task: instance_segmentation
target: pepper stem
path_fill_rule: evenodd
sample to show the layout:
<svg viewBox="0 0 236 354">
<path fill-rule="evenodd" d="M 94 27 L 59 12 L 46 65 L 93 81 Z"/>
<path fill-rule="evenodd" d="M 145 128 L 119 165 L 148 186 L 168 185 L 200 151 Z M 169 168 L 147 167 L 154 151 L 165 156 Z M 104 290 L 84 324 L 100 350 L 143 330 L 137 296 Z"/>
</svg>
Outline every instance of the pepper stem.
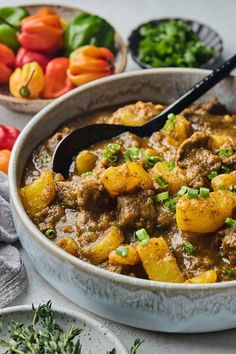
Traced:
<svg viewBox="0 0 236 354">
<path fill-rule="evenodd" d="M 24 85 L 20 88 L 19 92 L 22 97 L 26 97 L 30 96 L 31 93 L 28 87 L 32 79 L 35 72 L 35 70 L 33 70 L 28 80 L 25 85 Z"/>
<path fill-rule="evenodd" d="M 18 30 L 18 27 L 13 25 L 6 20 L 0 16 L 0 22 L 1 22 L 7 25 L 15 30 Z"/>
</svg>

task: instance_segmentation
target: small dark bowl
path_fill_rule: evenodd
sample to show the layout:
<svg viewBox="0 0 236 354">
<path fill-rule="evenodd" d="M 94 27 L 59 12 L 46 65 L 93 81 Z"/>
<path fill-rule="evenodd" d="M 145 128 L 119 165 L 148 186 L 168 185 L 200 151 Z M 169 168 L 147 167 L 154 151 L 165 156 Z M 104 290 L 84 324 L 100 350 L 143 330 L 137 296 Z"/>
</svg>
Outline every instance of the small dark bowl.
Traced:
<svg viewBox="0 0 236 354">
<path fill-rule="evenodd" d="M 140 40 L 143 38 L 139 32 L 140 28 L 144 25 L 151 24 L 157 25 L 164 21 L 169 20 L 181 20 L 187 23 L 199 37 L 202 42 L 206 45 L 214 48 L 214 56 L 210 60 L 203 64 L 199 65 L 199 67 L 204 68 L 212 68 L 221 55 L 223 50 L 223 41 L 219 34 L 214 30 L 207 25 L 194 21 L 196 20 L 192 20 L 181 18 L 161 18 L 159 19 L 153 20 L 140 25 L 132 31 L 128 39 L 128 47 L 132 57 L 135 62 L 141 67 L 147 69 L 152 68 L 152 66 L 143 62 L 138 59 L 138 49 Z"/>
</svg>

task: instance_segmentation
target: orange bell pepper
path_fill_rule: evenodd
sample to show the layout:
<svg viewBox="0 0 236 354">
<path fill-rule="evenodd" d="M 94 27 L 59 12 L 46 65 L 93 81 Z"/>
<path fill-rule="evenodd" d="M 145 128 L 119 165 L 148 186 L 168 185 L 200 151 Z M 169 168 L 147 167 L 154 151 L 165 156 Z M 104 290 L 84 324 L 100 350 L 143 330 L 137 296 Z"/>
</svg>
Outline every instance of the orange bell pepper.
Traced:
<svg viewBox="0 0 236 354">
<path fill-rule="evenodd" d="M 13 70 L 15 63 L 15 56 L 13 51 L 5 45 L 0 43 L 0 84 L 7 83 L 10 76 Z"/>
<path fill-rule="evenodd" d="M 45 79 L 45 86 L 43 91 L 41 95 L 44 98 L 50 99 L 59 97 L 60 96 L 71 90 L 74 86 L 71 82 L 69 78 L 67 76 L 67 70 L 69 66 L 69 59 L 65 57 L 57 57 L 49 62 L 46 68 Z"/>
<path fill-rule="evenodd" d="M 4 172 L 4 173 L 8 174 L 8 169 L 10 157 L 11 153 L 10 150 L 0 150 L 0 172 Z"/>
<path fill-rule="evenodd" d="M 79 86 L 93 80 L 113 74 L 115 69 L 114 66 L 114 56 L 112 52 L 108 48 L 102 47 L 98 47 L 91 45 L 81 47 L 70 54 L 70 65 L 67 74 L 73 84 Z"/>
<path fill-rule="evenodd" d="M 10 77 L 9 84 L 10 91 L 13 96 L 20 98 L 37 98 L 42 91 L 44 87 L 45 81 L 44 75 L 41 67 L 37 62 L 34 62 L 26 64 L 21 68 L 17 68 Z"/>
<path fill-rule="evenodd" d="M 18 39 L 22 46 L 28 50 L 42 52 L 46 54 L 50 54 L 54 52 L 63 46 L 63 25 L 61 21 L 59 16 L 52 10 L 47 8 L 41 8 L 35 15 L 29 16 L 21 21 L 21 32 L 18 36 Z"/>
</svg>

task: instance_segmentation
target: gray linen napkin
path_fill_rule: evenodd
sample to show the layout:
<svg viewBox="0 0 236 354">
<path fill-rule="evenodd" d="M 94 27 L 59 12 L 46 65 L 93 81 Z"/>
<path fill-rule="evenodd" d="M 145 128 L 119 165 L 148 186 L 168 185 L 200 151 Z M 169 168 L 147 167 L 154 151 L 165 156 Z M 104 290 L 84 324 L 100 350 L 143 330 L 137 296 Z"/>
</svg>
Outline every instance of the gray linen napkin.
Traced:
<svg viewBox="0 0 236 354">
<path fill-rule="evenodd" d="M 0 173 L 0 308 L 4 307 L 9 303 L 24 290 L 27 284 L 25 270 L 18 251 L 17 249 L 9 244 L 14 242 L 18 239 L 15 231 L 10 208 L 8 192 L 8 177 L 4 173 Z"/>
</svg>

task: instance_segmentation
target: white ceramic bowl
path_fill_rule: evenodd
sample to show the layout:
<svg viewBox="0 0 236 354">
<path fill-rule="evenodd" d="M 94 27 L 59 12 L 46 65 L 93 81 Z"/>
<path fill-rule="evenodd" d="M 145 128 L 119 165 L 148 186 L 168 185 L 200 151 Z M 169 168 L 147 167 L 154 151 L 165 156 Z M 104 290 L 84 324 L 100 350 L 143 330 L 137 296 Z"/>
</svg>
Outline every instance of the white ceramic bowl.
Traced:
<svg viewBox="0 0 236 354">
<path fill-rule="evenodd" d="M 99 322 L 86 315 L 73 311 L 68 311 L 59 307 L 53 307 L 55 314 L 55 320 L 64 330 L 68 330 L 72 325 L 78 326 L 82 331 L 79 337 L 82 345 L 82 353 L 87 354 L 103 354 L 107 351 L 115 348 L 117 354 L 128 354 L 127 350 L 115 335 L 106 327 Z M 28 305 L 17 306 L 0 309 L 0 320 L 3 326 L 2 331 L 0 334 L 0 338 L 9 339 L 8 327 L 12 321 L 29 325 L 32 323 L 32 319 L 33 313 L 32 306 Z M 4 352 L 2 347 L 0 349 L 0 354 Z"/>
<path fill-rule="evenodd" d="M 123 104 L 127 102 L 140 100 L 150 100 L 158 102 L 171 102 L 209 72 L 201 69 L 176 69 L 154 69 L 117 75 L 88 84 L 71 92 L 50 104 L 34 117 L 22 132 L 14 147 L 11 159 L 9 172 L 11 205 L 16 228 L 21 242 L 36 269 L 46 280 L 67 297 L 90 311 L 105 317 L 128 325 L 151 330 L 173 332 L 203 332 L 221 330 L 236 327 L 236 281 L 204 285 L 193 285 L 166 283 L 134 278 L 112 273 L 77 259 L 56 246 L 43 236 L 29 218 L 23 208 L 19 196 L 18 190 L 25 164 L 34 147 L 44 139 L 52 134 L 59 125 L 76 115 L 108 106 Z M 203 100 L 215 95 L 230 109 L 236 111 L 236 78 L 230 77 L 215 87 Z"/>
</svg>

